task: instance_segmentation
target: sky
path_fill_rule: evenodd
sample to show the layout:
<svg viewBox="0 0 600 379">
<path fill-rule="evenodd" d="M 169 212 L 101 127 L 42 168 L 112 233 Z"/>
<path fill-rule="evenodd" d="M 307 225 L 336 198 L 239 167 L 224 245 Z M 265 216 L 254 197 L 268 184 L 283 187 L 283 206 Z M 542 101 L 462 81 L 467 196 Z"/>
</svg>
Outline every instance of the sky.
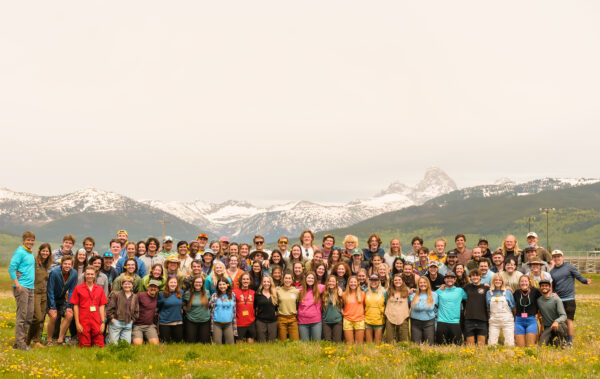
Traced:
<svg viewBox="0 0 600 379">
<path fill-rule="evenodd" d="M 397 180 L 414 185 L 431 165 L 442 168 L 461 187 L 494 182 L 504 176 L 519 181 L 542 177 L 599 177 L 600 97 L 600 1 L 429 1 L 425 2 L 403 1 L 231 1 L 224 2 L 204 1 L 59 1 L 1 2 L 0 7 L 0 142 L 0 187 L 41 194 L 60 194 L 91 186 L 142 199 L 222 201 L 233 198 L 265 203 L 280 200 L 345 201 L 372 195 Z"/>
</svg>

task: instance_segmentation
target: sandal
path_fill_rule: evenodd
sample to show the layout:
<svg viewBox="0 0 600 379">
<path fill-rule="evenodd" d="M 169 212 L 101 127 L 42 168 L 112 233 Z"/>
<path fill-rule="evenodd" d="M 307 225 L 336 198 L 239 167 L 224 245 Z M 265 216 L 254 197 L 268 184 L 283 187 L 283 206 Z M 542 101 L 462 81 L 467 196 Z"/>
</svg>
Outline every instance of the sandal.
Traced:
<svg viewBox="0 0 600 379">
<path fill-rule="evenodd" d="M 49 347 L 53 346 L 54 344 L 52 340 L 48 340 L 46 343 L 46 346 Z"/>
</svg>

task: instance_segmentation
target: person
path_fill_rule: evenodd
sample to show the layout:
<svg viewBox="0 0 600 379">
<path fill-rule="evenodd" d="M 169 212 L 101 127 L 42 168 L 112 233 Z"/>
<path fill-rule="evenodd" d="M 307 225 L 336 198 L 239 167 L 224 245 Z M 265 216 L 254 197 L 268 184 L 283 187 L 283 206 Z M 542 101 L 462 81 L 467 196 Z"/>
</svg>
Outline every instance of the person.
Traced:
<svg viewBox="0 0 600 379">
<path fill-rule="evenodd" d="M 163 242 L 161 251 L 158 254 L 162 256 L 165 259 L 174 254 L 176 253 L 172 250 L 173 246 L 173 238 L 170 236 L 165 236 Z"/>
<path fill-rule="evenodd" d="M 584 277 L 572 264 L 564 262 L 564 256 L 562 250 L 552 250 L 552 257 L 554 267 L 549 271 L 552 278 L 552 284 L 554 291 L 559 297 L 563 303 L 567 316 L 566 324 L 568 328 L 568 332 L 566 338 L 567 345 L 572 345 L 574 334 L 574 325 L 573 323 L 576 310 L 575 293 L 575 289 L 574 280 L 576 279 L 586 285 L 591 284 L 592 280 Z"/>
<path fill-rule="evenodd" d="M 146 254 L 147 250 L 147 246 L 146 241 L 138 241 L 136 245 L 136 255 L 139 259 L 140 258 Z"/>
<path fill-rule="evenodd" d="M 490 264 L 490 261 L 484 258 L 479 262 L 479 266 L 478 268 L 481 274 L 481 280 L 482 284 L 486 284 L 491 287 L 493 275 L 489 268 Z"/>
<path fill-rule="evenodd" d="M 208 292 L 208 296 L 210 297 L 217 292 L 217 285 L 218 279 L 222 278 L 226 279 L 231 287 L 231 279 L 227 273 L 225 265 L 220 261 L 215 261 L 212 273 L 206 277 L 204 287 Z"/>
<path fill-rule="evenodd" d="M 271 252 L 271 257 L 263 262 L 263 265 L 267 265 L 266 266 L 269 270 L 270 273 L 273 266 L 279 266 L 283 268 L 285 271 L 286 267 L 286 263 L 281 252 L 276 249 Z M 308 263 L 310 263 L 314 261 L 314 257 L 312 261 Z"/>
<path fill-rule="evenodd" d="M 140 290 L 141 280 L 140 276 L 135 273 L 139 272 L 137 264 L 138 264 L 135 258 L 126 258 L 124 266 L 124 271 L 114 280 L 112 284 L 112 288 L 111 292 L 119 292 L 122 288 L 122 284 L 125 278 L 128 277 L 132 278 L 133 282 L 133 292 L 136 293 Z"/>
<path fill-rule="evenodd" d="M 176 254 L 172 254 L 165 259 L 163 263 L 164 273 L 164 277 L 177 276 L 180 281 L 187 276 L 186 273 L 180 270 L 180 266 L 181 262 Z"/>
<path fill-rule="evenodd" d="M 514 293 L 516 313 L 515 324 L 515 339 L 516 345 L 522 347 L 535 345 L 538 331 L 538 325 L 536 316 L 538 313 L 537 299 L 542 295 L 537 289 L 532 287 L 528 276 L 524 275 L 519 278 L 519 288 Z"/>
<path fill-rule="evenodd" d="M 514 235 L 507 235 L 504 239 L 501 247 L 497 251 L 502 252 L 505 260 L 509 258 L 513 258 L 518 265 L 521 260 L 521 251 L 518 246 L 518 242 Z"/>
<path fill-rule="evenodd" d="M 436 336 L 436 343 L 443 344 L 452 343 L 458 345 L 462 344 L 462 332 L 460 324 L 461 308 L 461 304 L 462 300 L 466 300 L 467 296 L 463 289 L 455 286 L 454 287 L 456 276 L 453 272 L 449 272 L 445 277 L 445 289 L 440 288 L 436 291 L 438 298 L 438 312 Z"/>
<path fill-rule="evenodd" d="M 88 264 L 88 262 L 85 249 L 81 248 L 77 252 L 75 256 L 73 268 L 78 271 L 78 278 L 82 278 L 81 279 L 78 284 L 83 282 L 84 271 Z"/>
<path fill-rule="evenodd" d="M 141 279 L 137 293 L 147 291 L 148 285 L 151 280 L 154 280 L 158 282 L 158 286 L 160 291 L 164 289 L 165 280 L 164 275 L 164 270 L 163 265 L 159 263 L 155 263 L 150 269 L 149 273 Z"/>
<path fill-rule="evenodd" d="M 504 346 L 514 346 L 514 326 L 515 304 L 511 290 L 507 290 L 502 274 L 497 273 L 493 276 L 491 288 L 487 291 L 486 298 L 490 316 L 489 321 L 489 336 L 488 345 L 497 345 L 500 332 L 502 332 L 504 339 Z"/>
<path fill-rule="evenodd" d="M 48 243 L 44 243 L 39 246 L 37 255 L 35 259 L 34 303 L 34 309 L 32 321 L 27 334 L 26 341 L 28 347 L 32 341 L 36 347 L 43 347 L 41 341 L 47 307 L 47 283 L 49 275 L 49 268 L 52 264 L 51 251 L 51 247 Z"/>
<path fill-rule="evenodd" d="M 300 292 L 298 288 L 292 286 L 293 282 L 293 273 L 288 271 L 283 274 L 283 286 L 277 287 L 276 292 L 278 303 L 278 316 L 277 318 L 279 339 L 284 342 L 288 337 L 293 340 L 299 340 L 299 333 L 297 315 L 297 304 Z"/>
<path fill-rule="evenodd" d="M 411 329 L 411 341 L 418 344 L 425 343 L 432 345 L 435 339 L 435 325 L 436 311 L 438 304 L 438 296 L 436 292 L 432 292 L 429 280 L 421 276 L 417 281 L 418 291 L 409 295 L 409 301 L 411 305 L 410 319 Z"/>
<path fill-rule="evenodd" d="M 524 261 L 519 268 L 519 271 L 524 274 L 528 274 L 531 270 L 530 263 L 536 258 L 540 258 L 536 261 L 540 261 L 542 271 L 547 272 L 551 270 L 550 264 L 540 259 L 542 258 L 537 256 L 537 250 L 535 246 L 530 245 L 526 247 L 523 251 L 524 257 Z"/>
<path fill-rule="evenodd" d="M 200 259 L 200 253 L 199 255 L 200 248 L 200 244 L 198 240 L 190 240 L 188 244 L 188 250 L 189 250 L 188 254 L 192 261 L 199 259 Z M 239 245 L 235 244 L 236 248 L 239 247 L 237 246 Z"/>
<path fill-rule="evenodd" d="M 304 265 L 307 271 L 316 271 L 316 267 L 321 264 L 324 264 L 327 270 L 328 262 L 323 260 L 323 256 L 321 251 L 318 250 L 313 253 L 313 259 L 309 261 L 304 261 Z M 302 257 L 299 245 L 298 248 L 295 252 L 295 256 L 301 259 L 294 259 L 292 263 L 298 262 L 302 262 Z M 287 265 L 283 268 L 287 270 Z"/>
<path fill-rule="evenodd" d="M 221 276 L 216 283 L 217 288 L 215 293 L 213 293 L 209 301 L 209 307 L 211 311 L 211 329 L 213 336 L 213 340 L 217 345 L 226 344 L 234 344 L 234 339 L 237 335 L 236 314 L 236 297 L 232 294 L 231 283 Z"/>
<path fill-rule="evenodd" d="M 47 345 L 53 346 L 53 339 L 57 338 L 57 345 L 63 345 L 67 329 L 70 327 L 73 316 L 72 305 L 68 302 L 77 284 L 77 271 L 72 268 L 73 260 L 73 255 L 64 255 L 62 259 L 60 268 L 55 269 L 50 271 L 47 286 L 48 309 L 49 319 L 47 329 L 48 341 Z M 70 331 L 72 337 L 76 337 L 76 329 L 74 326 Z M 57 323 L 59 327 L 55 329 Z"/>
<path fill-rule="evenodd" d="M 409 311 L 408 288 L 402 280 L 402 274 L 398 273 L 393 276 L 390 286 L 387 292 L 388 297 L 385 309 L 386 326 L 385 327 L 385 339 L 389 344 L 396 342 L 409 341 Z"/>
<path fill-rule="evenodd" d="M 505 270 L 501 272 L 503 278 L 505 283 L 510 289 L 513 293 L 519 288 L 519 279 L 523 274 L 516 270 L 516 263 L 514 259 L 510 258 L 504 262 L 504 268 Z"/>
<path fill-rule="evenodd" d="M 351 344 L 355 343 L 362 344 L 364 340 L 365 332 L 365 293 L 360 289 L 357 277 L 351 276 L 348 280 L 348 284 L 342 296 L 343 308 L 342 314 L 343 316 L 343 325 L 344 337 L 347 344 Z M 379 286 L 379 281 L 377 277 L 376 281 Z"/>
<path fill-rule="evenodd" d="M 439 238 L 435 240 L 434 244 L 434 248 L 429 254 L 429 259 L 435 261 L 442 263 L 440 264 L 445 264 L 447 257 L 445 252 L 446 248 L 447 242 L 445 238 Z"/>
<path fill-rule="evenodd" d="M 432 291 L 435 291 L 441 287 L 444 283 L 444 276 L 438 273 L 440 264 L 438 261 L 430 261 L 428 266 L 428 271 L 424 277 L 425 277 L 430 281 L 431 285 Z"/>
<path fill-rule="evenodd" d="M 134 293 L 134 280 L 132 276 L 126 275 L 122 277 L 121 286 L 121 290 L 112 292 L 109 297 L 107 309 L 108 332 L 110 337 L 110 342 L 116 344 L 122 340 L 130 344 L 131 342 L 133 323 L 139 316 L 139 305 L 137 297 Z"/>
<path fill-rule="evenodd" d="M 125 246 L 128 241 L 128 233 L 126 230 L 122 229 L 117 231 L 117 236 L 116 238 L 119 242 L 122 248 L 122 249 L 119 254 L 118 257 L 122 257 L 126 255 L 126 251 Z"/>
<path fill-rule="evenodd" d="M 326 285 L 327 272 L 327 269 L 324 263 L 321 263 L 316 266 L 314 271 L 316 274 L 316 280 L 318 284 Z"/>
<path fill-rule="evenodd" d="M 473 269 L 478 268 L 479 263 L 483 257 L 482 249 L 478 246 L 472 249 L 472 259 L 469 260 L 466 266 L 468 270 L 472 270 Z M 491 254 L 490 252 L 490 258 L 488 259 L 491 259 Z"/>
<path fill-rule="evenodd" d="M 390 278 L 389 274 L 390 270 L 386 263 L 382 263 L 378 266 L 377 272 L 380 282 L 380 284 L 384 289 L 389 287 Z"/>
<path fill-rule="evenodd" d="M 139 258 L 144 264 L 145 269 L 148 273 L 152 267 L 156 264 L 163 264 L 165 259 L 162 255 L 158 254 L 159 240 L 153 237 L 149 237 L 146 242 L 147 250 L 145 254 L 139 257 Z"/>
<path fill-rule="evenodd" d="M 393 238 L 390 242 L 390 248 L 389 252 L 385 252 L 383 257 L 385 262 L 389 267 L 393 267 L 394 262 L 398 259 L 401 259 L 404 263 L 404 256 L 402 253 L 402 246 L 400 240 L 397 238 Z"/>
<path fill-rule="evenodd" d="M 335 238 L 334 236 L 330 234 L 326 234 L 323 238 L 322 242 L 322 246 L 320 250 L 322 254 L 323 259 L 326 261 L 331 262 L 329 259 L 330 258 L 330 254 L 335 250 L 337 251 L 338 255 L 337 259 L 333 262 L 341 261 L 341 251 L 336 248 L 334 248 L 335 242 Z"/>
<path fill-rule="evenodd" d="M 299 336 L 302 341 L 320 341 L 322 333 L 321 295 L 324 290 L 324 285 L 317 283 L 315 272 L 312 271 L 307 273 L 303 280 L 301 289 L 299 295 L 297 319 L 298 319 Z"/>
<path fill-rule="evenodd" d="M 299 238 L 300 242 L 301 252 L 304 259 L 312 259 L 315 251 L 320 250 L 314 243 L 315 236 L 313 232 L 309 230 L 306 230 L 301 233 Z"/>
<path fill-rule="evenodd" d="M 470 282 L 463 288 L 467 296 L 464 308 L 464 334 L 467 345 L 485 345 L 488 332 L 488 324 L 487 293 L 489 287 L 481 283 L 481 272 L 476 268 L 469 272 Z"/>
<path fill-rule="evenodd" d="M 268 268 L 264 266 L 267 265 L 268 259 L 269 259 L 269 255 L 264 251 L 260 250 L 254 250 L 249 256 L 249 257 L 252 262 L 252 263 L 257 262 L 260 264 L 261 269 L 264 273 L 268 273 Z M 260 281 L 258 284 L 256 288 L 260 285 Z"/>
<path fill-rule="evenodd" d="M 145 339 L 149 344 L 158 345 L 159 341 L 158 333 L 155 322 L 155 317 L 157 309 L 158 299 L 158 294 L 162 283 L 152 278 L 147 284 L 145 292 L 140 292 L 137 294 L 139 306 L 139 315 L 133 324 L 132 335 L 132 343 L 135 345 L 142 345 Z"/>
<path fill-rule="evenodd" d="M 457 234 L 455 237 L 455 245 L 456 247 L 452 250 L 457 254 L 458 262 L 466 266 L 469 260 L 472 259 L 472 250 L 466 248 L 466 238 L 464 234 Z"/>
<path fill-rule="evenodd" d="M 204 281 L 202 276 L 198 276 L 193 279 L 190 289 L 183 294 L 183 309 L 185 316 L 183 320 L 184 339 L 186 343 L 201 343 L 205 344 L 210 343 L 211 330 L 210 329 L 210 318 L 209 301 L 206 290 L 204 287 Z"/>
<path fill-rule="evenodd" d="M 243 243 L 239 245 L 240 264 L 239 267 L 244 271 L 249 271 L 249 268 L 252 262 L 249 258 L 250 250 L 250 245 L 246 243 Z"/>
<path fill-rule="evenodd" d="M 188 254 L 188 245 L 187 241 L 179 241 L 177 244 L 177 249 L 178 257 L 180 261 L 180 269 L 183 275 L 188 276 L 191 269 L 191 264 L 193 260 Z"/>
<path fill-rule="evenodd" d="M 50 269 L 52 270 L 57 267 L 61 266 L 61 261 L 63 256 L 68 255 L 73 256 L 73 252 L 72 250 L 76 240 L 74 236 L 70 234 L 68 234 L 63 237 L 61 246 L 52 252 L 53 263 Z"/>
<path fill-rule="evenodd" d="M 342 301 L 343 291 L 338 285 L 336 277 L 333 275 L 329 275 L 326 280 L 326 289 L 323 291 L 321 303 L 322 311 L 322 321 L 323 339 L 327 341 L 336 342 L 342 342 L 343 332 L 343 317 L 342 313 L 343 303 Z"/>
<path fill-rule="evenodd" d="M 381 248 L 382 240 L 378 234 L 374 233 L 369 236 L 367 240 L 367 248 L 362 249 L 364 257 L 364 260 L 369 261 L 373 255 L 378 255 L 382 258 L 382 262 L 385 255 L 385 251 Z"/>
<path fill-rule="evenodd" d="M 125 245 L 125 255 L 118 260 L 115 269 L 119 275 L 125 271 L 124 266 L 127 261 L 133 259 L 136 263 L 136 269 L 135 274 L 141 278 L 146 275 L 146 268 L 144 263 L 141 259 L 137 257 L 136 252 L 136 242 L 127 242 Z"/>
<path fill-rule="evenodd" d="M 283 285 L 283 272 L 282 268 L 277 266 L 278 267 L 273 267 L 271 275 L 272 281 L 273 279 L 273 284 L 275 287 L 279 287 Z"/>
<path fill-rule="evenodd" d="M 219 239 L 220 246 L 223 258 L 224 257 L 228 257 L 229 253 L 229 248 L 230 242 L 229 238 L 225 236 L 221 236 Z"/>
<path fill-rule="evenodd" d="M 345 264 L 344 260 L 342 256 L 341 250 L 335 247 L 331 249 L 331 250 L 326 261 L 326 264 L 330 271 L 331 271 L 333 266 L 337 265 L 339 263 L 343 263 Z"/>
<path fill-rule="evenodd" d="M 341 244 L 345 247 L 342 250 L 342 256 L 350 266 L 350 261 L 352 260 L 352 256 L 354 249 L 358 249 L 360 253 L 362 259 L 362 252 L 358 247 L 358 239 L 356 236 L 352 235 L 346 235 L 343 240 Z"/>
<path fill-rule="evenodd" d="M 114 258 L 114 254 L 111 252 L 105 252 L 102 257 L 102 266 L 100 272 L 106 276 L 108 280 L 109 292 L 112 290 L 112 283 L 118 276 L 116 269 L 112 265 Z"/>
<path fill-rule="evenodd" d="M 401 257 L 397 257 L 392 263 L 390 267 L 391 269 L 390 276 L 392 279 L 395 274 L 402 274 L 402 273 L 404 269 L 404 262 Z"/>
<path fill-rule="evenodd" d="M 95 241 L 93 237 L 89 236 L 84 238 L 83 243 L 83 248 L 86 252 L 86 258 L 88 261 L 94 256 L 99 256 L 98 252 L 94 250 L 95 245 Z"/>
<path fill-rule="evenodd" d="M 101 271 L 103 261 L 101 257 L 97 255 L 95 255 L 90 258 L 88 267 L 90 266 L 94 268 L 97 272 L 96 276 L 95 283 L 100 286 L 103 290 L 107 299 L 110 292 L 109 283 L 107 276 Z M 78 278 L 78 285 L 84 282 L 86 278 Z"/>
<path fill-rule="evenodd" d="M 11 259 L 8 270 L 13 286 L 13 294 L 15 298 L 17 307 L 15 322 L 15 342 L 14 347 L 24 350 L 30 350 L 29 344 L 26 342 L 27 332 L 33 320 L 35 307 L 35 295 L 36 269 L 36 259 L 33 254 L 32 250 L 35 242 L 35 234 L 30 231 L 25 231 L 22 235 L 22 245 L 16 249 Z"/>
<path fill-rule="evenodd" d="M 292 265 L 293 280 L 293 286 L 299 290 L 302 288 L 302 284 L 304 277 L 304 270 L 302 265 L 298 262 L 297 262 Z"/>
<path fill-rule="evenodd" d="M 452 271 L 454 272 L 456 268 L 456 267 L 459 263 L 458 260 L 458 256 L 456 252 L 454 251 L 451 251 L 447 252 L 447 257 L 445 265 L 446 267 L 445 271 L 448 272 Z"/>
<path fill-rule="evenodd" d="M 368 273 L 366 269 L 362 267 L 362 270 L 361 268 L 356 276 L 358 281 L 358 286 L 363 292 L 367 292 L 369 286 L 368 279 Z"/>
<path fill-rule="evenodd" d="M 240 258 L 238 254 L 230 254 L 229 259 L 229 266 L 226 270 L 228 275 L 232 282 L 232 289 L 235 290 L 239 288 L 239 280 L 244 271 L 239 268 L 239 264 Z M 192 263 L 192 268 L 194 267 L 194 263 Z"/>
<path fill-rule="evenodd" d="M 264 248 L 265 238 L 261 235 L 255 235 L 253 239 L 254 249 L 254 251 L 258 251 L 262 252 L 266 255 L 265 259 L 268 259 L 270 255 L 271 251 Z"/>
<path fill-rule="evenodd" d="M 505 258 L 502 252 L 503 251 L 496 250 L 492 255 L 492 265 L 490 269 L 491 272 L 495 274 L 496 273 L 500 273 L 504 271 L 504 264 Z M 511 258 L 506 258 L 509 259 Z"/>
<path fill-rule="evenodd" d="M 261 285 L 256 292 L 254 302 L 256 322 L 256 333 L 258 342 L 273 342 L 277 337 L 277 309 L 278 303 L 277 292 L 272 277 L 268 276 L 263 276 Z"/>
<path fill-rule="evenodd" d="M 304 266 L 309 261 L 303 254 L 302 250 L 302 246 L 295 244 L 291 248 L 289 257 L 286 260 L 286 267 L 291 269 L 294 264 L 298 262 Z M 322 262 L 322 253 L 320 253 L 319 258 Z M 314 253 L 311 253 L 312 259 L 314 259 Z"/>
<path fill-rule="evenodd" d="M 350 268 L 350 275 L 357 275 L 361 268 L 368 268 L 369 265 L 368 261 L 363 261 L 363 254 L 361 250 L 355 247 L 351 252 L 351 257 L 347 263 Z"/>
<path fill-rule="evenodd" d="M 411 241 L 412 251 L 408 253 L 405 257 L 405 261 L 414 265 L 416 265 L 418 261 L 418 254 L 419 250 L 423 245 L 424 241 L 423 238 L 422 238 L 418 236 L 414 236 Z"/>
<path fill-rule="evenodd" d="M 564 304 L 559 297 L 552 296 L 552 285 L 550 281 L 543 279 L 539 283 L 541 296 L 537 299 L 538 308 L 542 318 L 542 323 L 544 328 L 539 339 L 539 345 L 556 344 L 562 347 L 566 342 L 566 338 L 568 334 L 568 328 L 566 321 L 568 317 L 563 305 Z"/>
<path fill-rule="evenodd" d="M 249 272 L 244 272 L 239 278 L 238 288 L 233 290 L 233 293 L 235 297 L 236 308 L 235 312 L 236 314 L 237 336 L 237 342 L 242 342 L 253 343 L 256 339 L 256 330 L 254 302 L 255 300 L 255 291 L 250 288 L 251 280 Z"/>
<path fill-rule="evenodd" d="M 207 243 L 208 243 L 208 238 L 207 234 L 203 233 L 201 233 L 197 236 L 196 240 L 198 241 L 199 245 L 198 254 L 203 255 L 205 251 Z"/>
<path fill-rule="evenodd" d="M 542 271 L 542 260 L 538 257 L 534 257 L 528 262 L 529 268 L 530 266 L 531 271 L 526 274 L 530 279 L 532 286 L 539 289 L 539 284 L 540 280 L 549 280 L 552 284 L 552 277 L 550 272 L 546 272 Z"/>
<path fill-rule="evenodd" d="M 454 272 L 456 275 L 456 279 L 455 286 L 462 288 L 464 288 L 470 281 L 468 276 L 468 272 L 462 264 L 457 264 L 455 268 Z"/>
<path fill-rule="evenodd" d="M 403 283 L 410 289 L 415 289 L 417 288 L 417 284 L 419 277 L 415 272 L 412 264 L 410 263 L 405 263 L 403 266 L 402 277 Z"/>
<path fill-rule="evenodd" d="M 482 255 L 480 255 L 484 258 L 491 259 L 492 257 L 492 253 L 490 249 L 489 248 L 489 243 L 486 237 L 480 237 L 478 241 L 477 247 L 479 247 L 481 251 Z"/>
<path fill-rule="evenodd" d="M 183 295 L 180 289 L 178 278 L 175 276 L 170 276 L 167 280 L 164 290 L 159 293 L 157 303 L 159 331 L 160 340 L 165 343 L 180 342 L 183 340 L 183 319 L 182 315 Z"/>
<path fill-rule="evenodd" d="M 93 345 L 100 347 L 104 347 L 104 338 L 103 334 L 106 326 L 107 314 L 105 309 L 108 302 L 103 289 L 98 285 L 94 283 L 98 272 L 94 267 L 88 266 L 84 272 L 85 282 L 80 284 L 75 287 L 70 299 L 70 302 L 73 306 L 74 319 L 77 330 L 79 347 L 91 347 Z"/>
<path fill-rule="evenodd" d="M 213 265 L 215 261 L 215 254 L 212 249 L 208 248 L 206 248 L 203 253 L 202 256 L 202 270 L 205 276 L 207 276 L 211 274 L 212 273 Z"/>
<path fill-rule="evenodd" d="M 338 285 L 343 290 L 345 290 L 347 283 L 347 281 L 350 275 L 350 268 L 345 262 L 339 262 L 331 267 L 331 275 L 335 275 Z"/>
<path fill-rule="evenodd" d="M 429 259 L 428 257 L 429 253 L 429 249 L 424 246 L 419 249 L 418 256 L 418 260 L 415 269 L 418 272 L 419 276 L 424 276 L 428 273 L 429 265 Z"/>
<path fill-rule="evenodd" d="M 280 236 L 278 240 L 277 241 L 278 248 L 280 252 L 283 259 L 287 258 L 289 255 L 288 244 L 289 246 L 289 240 L 287 236 Z"/>
<path fill-rule="evenodd" d="M 535 247 L 536 251 L 536 256 L 540 258 L 540 259 L 548 264 L 552 262 L 552 257 L 550 253 L 544 248 L 538 245 L 539 239 L 537 233 L 533 232 L 529 232 L 526 237 L 527 242 L 529 246 Z M 525 262 L 530 258 L 526 258 Z"/>
</svg>

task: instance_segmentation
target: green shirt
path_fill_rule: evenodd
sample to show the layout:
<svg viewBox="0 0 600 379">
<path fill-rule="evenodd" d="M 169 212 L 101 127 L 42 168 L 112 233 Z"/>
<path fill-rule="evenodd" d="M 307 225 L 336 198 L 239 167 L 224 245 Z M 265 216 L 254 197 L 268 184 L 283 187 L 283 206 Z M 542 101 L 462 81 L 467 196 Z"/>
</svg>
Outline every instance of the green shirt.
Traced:
<svg viewBox="0 0 600 379">
<path fill-rule="evenodd" d="M 334 324 L 342 321 L 343 317 L 341 312 L 338 307 L 332 305 L 332 298 L 330 295 L 329 297 L 326 309 L 323 311 L 322 318 L 324 323 L 330 324 Z"/>
<path fill-rule="evenodd" d="M 192 301 L 192 307 L 188 309 L 188 303 L 190 300 L 190 292 L 188 291 L 183 294 L 185 317 L 190 321 L 197 323 L 201 323 L 209 321 L 211 316 L 210 311 L 208 308 L 208 302 L 206 307 L 201 305 L 200 293 L 195 293 L 194 297 Z"/>
</svg>

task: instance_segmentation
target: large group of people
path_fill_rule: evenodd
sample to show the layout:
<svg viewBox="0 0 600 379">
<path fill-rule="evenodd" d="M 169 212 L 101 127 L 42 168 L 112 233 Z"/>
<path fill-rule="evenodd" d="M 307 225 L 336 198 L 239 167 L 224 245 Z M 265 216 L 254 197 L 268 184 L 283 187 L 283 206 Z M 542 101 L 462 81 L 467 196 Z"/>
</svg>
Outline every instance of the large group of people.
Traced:
<svg viewBox="0 0 600 379">
<path fill-rule="evenodd" d="M 484 237 L 470 250 L 463 234 L 456 235 L 452 249 L 444 238 L 434 240 L 430 251 L 421 237 L 413 237 L 409 251 L 403 251 L 400 239 L 392 239 L 386 252 L 379 234 L 371 234 L 361 250 L 357 236 L 346 235 L 338 248 L 334 235 L 325 235 L 318 247 L 312 230 L 302 232 L 297 243 L 291 246 L 288 237 L 280 237 L 274 250 L 265 250 L 265 238 L 256 234 L 251 244 L 231 242 L 226 236 L 210 242 L 206 234 L 199 234 L 194 240 L 174 242 L 171 236 L 131 242 L 126 230 L 119 230 L 105 253 L 96 251 L 94 237 L 84 238 L 81 249 L 75 249 L 76 239 L 71 235 L 64 236 L 60 247 L 53 251 L 48 243 L 42 243 L 34 254 L 35 234 L 26 230 L 10 262 L 9 271 L 17 304 L 14 348 L 29 350 L 31 346 L 42 347 L 76 342 L 81 346 L 96 346 L 123 341 L 137 345 L 180 342 L 225 344 L 292 340 L 344 342 L 348 343 L 408 341 L 431 344 L 497 344 L 527 346 L 536 344 L 571 345 L 574 336 L 575 296 L 575 278 L 586 285 L 592 282 L 566 261 L 561 250 L 549 252 L 539 245 L 536 233 L 526 235 L 527 246 L 521 250 L 514 235 L 505 236 L 501 247 L 493 252 Z M 41 339 L 47 316 L 47 339 Z"/>
</svg>

